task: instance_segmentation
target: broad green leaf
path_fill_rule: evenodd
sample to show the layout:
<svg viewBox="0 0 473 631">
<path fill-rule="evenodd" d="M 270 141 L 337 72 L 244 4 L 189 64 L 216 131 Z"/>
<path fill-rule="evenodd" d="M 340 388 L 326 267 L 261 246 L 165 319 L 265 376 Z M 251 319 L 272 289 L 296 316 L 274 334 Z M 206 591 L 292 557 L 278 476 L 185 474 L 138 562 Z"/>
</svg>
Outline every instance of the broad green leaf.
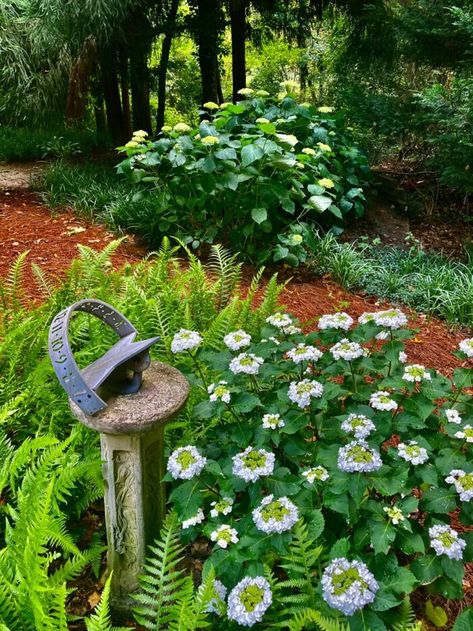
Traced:
<svg viewBox="0 0 473 631">
<path fill-rule="evenodd" d="M 426 616 L 430 622 L 432 622 L 437 628 L 443 628 L 447 624 L 448 620 L 448 616 L 446 612 L 443 608 L 439 606 L 435 606 L 430 599 L 426 601 L 425 610 Z"/>
<path fill-rule="evenodd" d="M 333 200 L 329 197 L 321 195 L 313 195 L 309 198 L 308 202 L 317 212 L 322 213 L 331 205 Z"/>
<path fill-rule="evenodd" d="M 262 157 L 264 154 L 262 148 L 257 145 L 253 144 L 249 144 L 242 148 L 241 152 L 241 156 L 242 164 L 245 167 L 251 164 Z"/>
<path fill-rule="evenodd" d="M 267 218 L 268 214 L 266 209 L 264 208 L 253 208 L 251 212 L 252 219 L 258 224 L 260 224 L 264 222 Z"/>
</svg>

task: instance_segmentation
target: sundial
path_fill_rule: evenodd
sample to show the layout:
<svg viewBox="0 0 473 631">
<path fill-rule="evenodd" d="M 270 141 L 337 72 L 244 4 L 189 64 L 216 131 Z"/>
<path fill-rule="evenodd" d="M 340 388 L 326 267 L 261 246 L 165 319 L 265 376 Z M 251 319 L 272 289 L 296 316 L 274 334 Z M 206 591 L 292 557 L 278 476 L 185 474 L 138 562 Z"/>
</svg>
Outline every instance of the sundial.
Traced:
<svg viewBox="0 0 473 631">
<path fill-rule="evenodd" d="M 60 383 L 69 396 L 84 413 L 92 415 L 106 408 L 107 404 L 97 392 L 100 387 L 116 394 L 131 394 L 138 391 L 142 383 L 142 374 L 150 365 L 149 349 L 160 337 L 155 337 L 135 343 L 137 331 L 128 319 L 109 304 L 95 299 L 84 299 L 66 308 L 57 314 L 51 324 L 49 332 L 49 353 L 53 367 Z M 119 335 L 119 339 L 105 354 L 83 369 L 79 369 L 72 352 L 68 336 L 69 323 L 74 312 L 85 312 L 100 319 Z"/>
</svg>

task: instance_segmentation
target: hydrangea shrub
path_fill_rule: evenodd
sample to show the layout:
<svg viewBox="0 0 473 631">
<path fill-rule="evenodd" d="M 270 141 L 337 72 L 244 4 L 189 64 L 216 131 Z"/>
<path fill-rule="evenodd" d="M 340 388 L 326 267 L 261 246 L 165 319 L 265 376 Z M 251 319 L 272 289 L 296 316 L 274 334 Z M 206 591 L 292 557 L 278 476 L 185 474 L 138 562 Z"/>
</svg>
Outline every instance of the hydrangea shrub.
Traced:
<svg viewBox="0 0 473 631">
<path fill-rule="evenodd" d="M 365 156 L 355 147 L 344 129 L 342 117 L 330 107 L 317 107 L 307 103 L 300 104 L 289 95 L 278 101 L 267 94 L 248 89 L 245 100 L 236 104 L 205 103 L 202 122 L 195 129 L 183 122 L 163 129 L 157 140 L 150 140 L 139 131 L 122 149 L 128 156 L 118 165 L 118 172 L 127 175 L 131 182 L 140 186 L 140 195 L 159 192 L 154 217 L 130 219 L 131 226 L 144 231 L 158 238 L 171 233 L 197 248 L 216 239 L 225 243 L 251 261 L 260 263 L 270 258 L 296 264 L 304 258 L 305 229 L 293 230 L 298 222 L 332 224 L 341 224 L 349 212 L 358 216 L 363 213 L 365 198 L 363 190 L 369 179 L 369 169 Z"/>
<path fill-rule="evenodd" d="M 196 332 L 193 348 L 173 346 L 177 363 L 203 394 L 193 411 L 207 427 L 202 444 L 180 446 L 170 454 L 166 479 L 173 483 L 170 499 L 183 524 L 183 539 L 189 542 L 204 536 L 212 549 L 208 560 L 228 594 L 226 616 L 240 625 L 253 626 L 282 606 L 272 595 L 267 570 L 284 577 L 287 555 L 297 524 L 305 523 L 318 545 L 322 545 L 318 572 L 314 576 L 314 607 L 327 615 L 346 616 L 352 629 L 362 628 L 360 620 L 369 621 L 371 628 L 384 629 L 391 619 L 389 611 L 402 603 L 404 597 L 423 584 L 449 598 L 461 598 L 465 562 L 473 559 L 473 535 L 458 526 L 473 524 L 473 465 L 471 457 L 472 406 L 468 390 L 473 384 L 473 369 L 457 368 L 451 379 L 423 365 L 410 363 L 403 342 L 413 335 L 402 312 L 395 309 L 361 316 L 356 324 L 347 313 L 328 314 L 319 319 L 317 330 L 305 335 L 288 314 L 271 315 L 257 340 L 240 330 L 226 336 L 220 352 L 206 350 Z M 461 342 L 458 356 L 466 361 L 473 357 L 472 339 Z"/>
</svg>

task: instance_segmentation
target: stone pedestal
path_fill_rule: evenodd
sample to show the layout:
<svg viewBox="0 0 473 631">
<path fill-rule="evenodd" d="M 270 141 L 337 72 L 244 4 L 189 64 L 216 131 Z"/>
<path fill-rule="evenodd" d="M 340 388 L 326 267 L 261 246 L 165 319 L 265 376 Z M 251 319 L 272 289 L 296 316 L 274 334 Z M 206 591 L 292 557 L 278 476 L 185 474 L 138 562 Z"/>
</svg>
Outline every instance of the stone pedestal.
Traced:
<svg viewBox="0 0 473 631">
<path fill-rule="evenodd" d="M 105 511 L 108 547 L 107 563 L 109 572 L 113 570 L 111 604 L 115 609 L 127 611 L 133 603 L 130 596 L 138 587 L 138 577 L 142 570 L 148 547 L 159 534 L 165 512 L 165 490 L 162 481 L 165 471 L 163 434 L 165 424 L 182 409 L 188 397 L 189 389 L 187 380 L 177 369 L 159 362 L 154 362 L 143 374 L 143 384 L 137 393 L 129 395 L 115 395 L 107 399 L 107 408 L 92 416 L 85 414 L 74 402 L 70 401 L 71 410 L 76 418 L 85 425 L 100 432 L 103 472 L 105 484 Z"/>
</svg>

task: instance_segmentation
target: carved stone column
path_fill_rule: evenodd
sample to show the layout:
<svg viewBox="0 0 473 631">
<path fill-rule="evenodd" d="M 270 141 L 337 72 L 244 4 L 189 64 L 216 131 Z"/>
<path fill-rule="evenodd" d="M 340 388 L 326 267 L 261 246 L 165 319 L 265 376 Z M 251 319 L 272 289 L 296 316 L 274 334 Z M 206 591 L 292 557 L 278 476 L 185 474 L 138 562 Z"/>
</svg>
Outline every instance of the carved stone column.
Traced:
<svg viewBox="0 0 473 631">
<path fill-rule="evenodd" d="M 105 512 L 108 547 L 107 565 L 109 571 L 113 571 L 111 603 L 115 609 L 127 611 L 133 603 L 130 596 L 138 587 L 138 576 L 142 570 L 148 547 L 159 534 L 165 511 L 165 488 L 161 481 L 165 473 L 164 452 L 164 425 L 181 410 L 187 400 L 189 389 L 187 380 L 176 368 L 154 361 L 143 375 L 143 384 L 137 393 L 129 395 L 114 395 L 107 400 L 107 408 L 92 416 L 85 414 L 74 402 L 70 401 L 71 410 L 79 421 L 100 432 L 105 490 Z"/>
</svg>

